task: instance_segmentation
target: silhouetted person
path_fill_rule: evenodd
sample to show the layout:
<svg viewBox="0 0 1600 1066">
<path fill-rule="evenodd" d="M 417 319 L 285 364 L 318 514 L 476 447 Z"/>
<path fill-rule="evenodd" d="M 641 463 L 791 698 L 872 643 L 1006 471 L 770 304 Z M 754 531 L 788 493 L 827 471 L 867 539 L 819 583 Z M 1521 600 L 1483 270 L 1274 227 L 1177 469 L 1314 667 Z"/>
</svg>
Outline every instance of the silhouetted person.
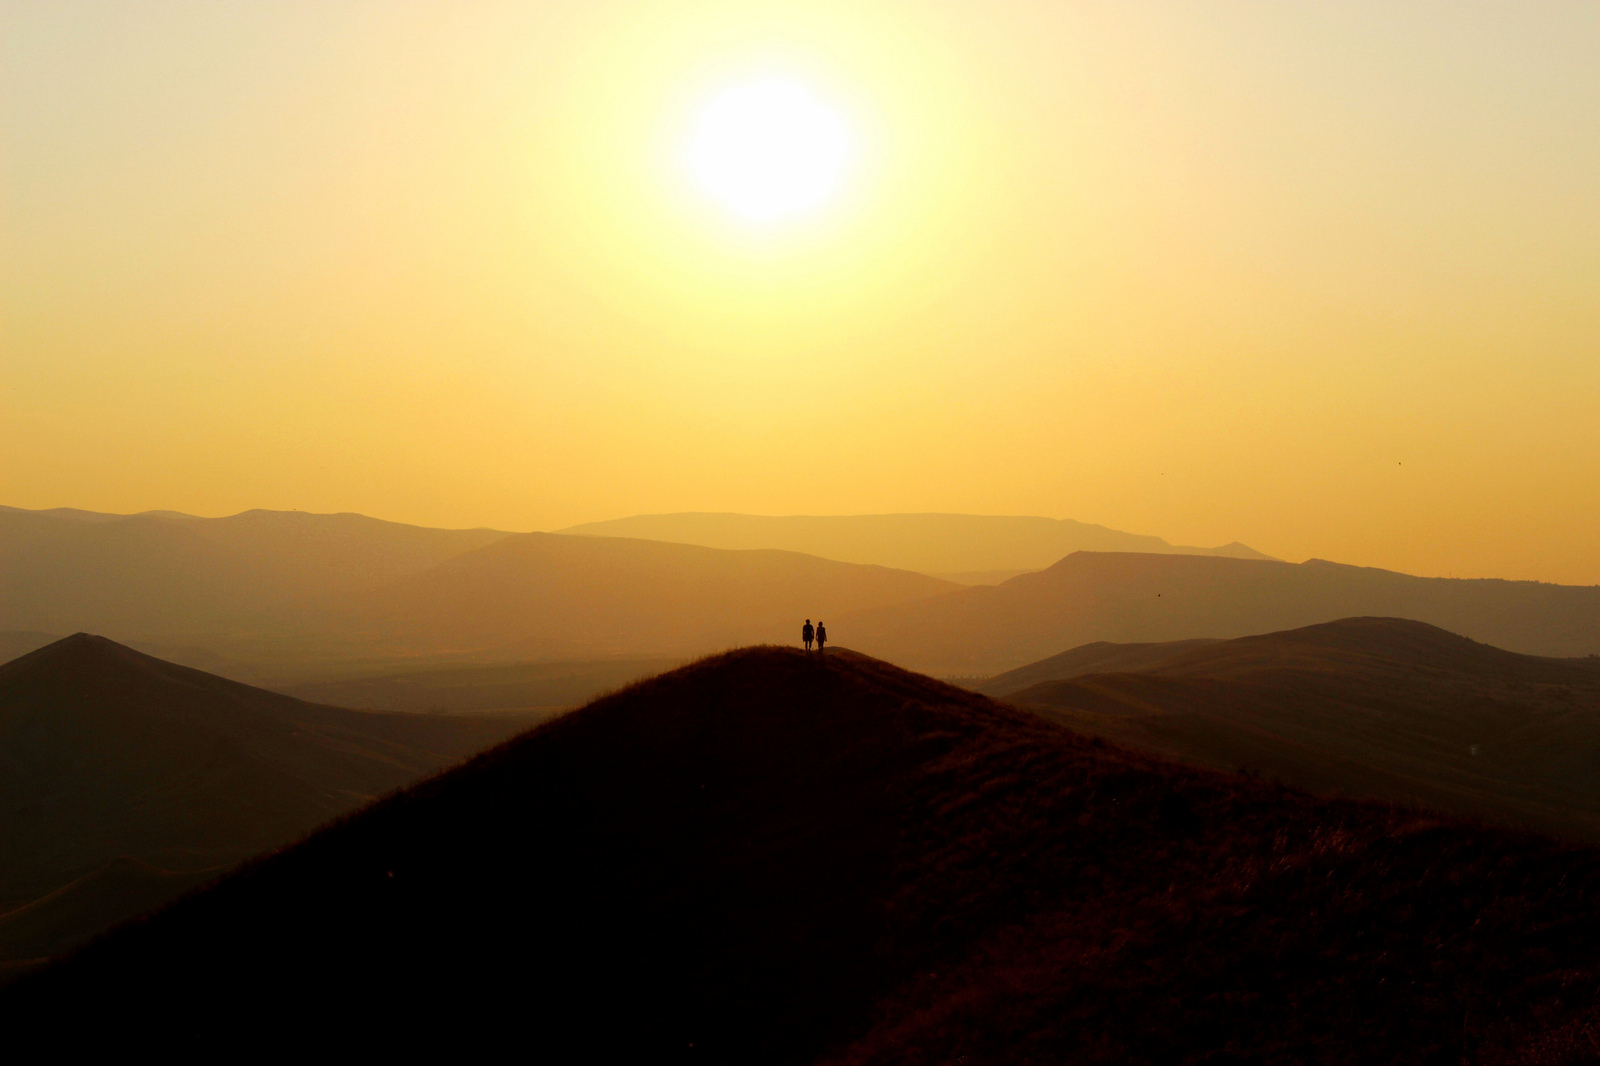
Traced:
<svg viewBox="0 0 1600 1066">
<path fill-rule="evenodd" d="M 815 635 L 818 653 L 821 654 L 827 639 L 825 625 L 819 620 L 816 627 Z"/>
<path fill-rule="evenodd" d="M 802 636 L 805 648 L 808 653 L 811 649 L 814 635 L 814 630 L 811 621 L 807 619 L 802 629 Z"/>
</svg>

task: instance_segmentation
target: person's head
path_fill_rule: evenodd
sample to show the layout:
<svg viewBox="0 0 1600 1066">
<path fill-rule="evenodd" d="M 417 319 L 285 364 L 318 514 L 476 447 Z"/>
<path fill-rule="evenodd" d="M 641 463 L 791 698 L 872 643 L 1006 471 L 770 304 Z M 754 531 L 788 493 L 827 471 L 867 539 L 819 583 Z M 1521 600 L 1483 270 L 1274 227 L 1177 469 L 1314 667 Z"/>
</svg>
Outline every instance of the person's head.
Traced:
<svg viewBox="0 0 1600 1066">
<path fill-rule="evenodd" d="M 806 620 L 806 624 L 811 624 L 811 620 L 809 618 L 807 619 Z"/>
</svg>

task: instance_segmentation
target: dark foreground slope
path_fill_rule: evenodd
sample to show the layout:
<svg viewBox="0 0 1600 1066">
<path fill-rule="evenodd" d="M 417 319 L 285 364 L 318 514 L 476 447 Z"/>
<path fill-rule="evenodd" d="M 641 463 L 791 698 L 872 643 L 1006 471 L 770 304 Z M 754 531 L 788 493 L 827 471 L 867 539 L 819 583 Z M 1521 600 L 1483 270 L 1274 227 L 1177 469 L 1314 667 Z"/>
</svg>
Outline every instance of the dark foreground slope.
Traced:
<svg viewBox="0 0 1600 1066">
<path fill-rule="evenodd" d="M 0 961 L 45 955 L 177 894 L 205 871 L 290 842 L 318 824 L 481 750 L 522 727 L 520 720 L 365 713 L 307 703 L 151 658 L 99 637 L 79 633 L 0 667 Z"/>
<path fill-rule="evenodd" d="M 978 675 L 1010 670 L 1069 648 L 1097 641 L 1158 642 L 1200 638 L 1232 638 L 1366 615 L 1417 619 L 1507 649 L 1535 655 L 1572 656 L 1600 653 L 1600 586 L 1566 586 L 1529 582 L 1427 578 L 1315 560 L 1303 563 L 1177 555 L 1077 552 L 1042 572 L 1016 577 L 997 586 L 962 589 L 922 603 L 874 608 L 843 617 L 829 617 L 830 630 L 840 642 L 909 667 L 945 675 Z"/>
<path fill-rule="evenodd" d="M 12 1041 L 50 1036 L 58 1046 L 355 1047 L 366 1057 L 438 1046 L 460 1058 L 491 1045 L 540 1062 L 1092 1063 L 1557 1061 L 1588 1038 L 1600 980 L 1600 853 L 1369 805 L 1320 800 L 1262 783 L 1155 762 L 1080 738 L 1045 720 L 864 658 L 840 654 L 822 663 L 791 650 L 752 649 L 697 663 L 605 699 L 342 822 L 0 994 L 0 1021 Z"/>
<path fill-rule="evenodd" d="M 1075 729 L 1167 756 L 1224 768 L 1248 767 L 1302 787 L 1425 805 L 1600 843 L 1600 659 L 1552 659 L 1510 653 L 1419 622 L 1389 618 L 1353 618 L 1291 631 L 1210 643 L 1136 646 L 1145 662 L 1024 688 L 1007 698 L 1053 716 Z M 1038 665 L 1065 668 L 1072 653 Z"/>
</svg>

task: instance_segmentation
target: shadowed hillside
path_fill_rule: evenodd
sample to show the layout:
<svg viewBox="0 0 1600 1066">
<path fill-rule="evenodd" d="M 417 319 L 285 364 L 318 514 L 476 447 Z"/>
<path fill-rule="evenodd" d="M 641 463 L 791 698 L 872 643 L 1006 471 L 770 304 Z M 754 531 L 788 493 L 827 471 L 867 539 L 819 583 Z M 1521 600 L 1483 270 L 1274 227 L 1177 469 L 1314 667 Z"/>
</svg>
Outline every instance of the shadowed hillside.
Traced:
<svg viewBox="0 0 1600 1066">
<path fill-rule="evenodd" d="M 361 1048 L 362 1054 L 483 1054 L 511 1043 L 547 1061 L 786 1063 L 1566 1062 L 1591 1034 L 1600 977 L 1600 916 L 1593 905 L 1600 853 L 1371 805 L 1317 799 L 1257 781 L 1174 766 L 1101 745 L 1026 713 L 847 652 L 822 661 L 788 649 L 749 649 L 697 663 L 602 700 L 336 825 L 0 994 L 0 1020 L 12 1040 L 48 1035 L 65 1053 L 97 1045 L 214 1048 L 248 1033 L 253 1046 Z"/>
<path fill-rule="evenodd" d="M 802 621 L 874 606 L 913 603 L 958 587 L 919 573 L 843 563 L 786 551 L 730 551 L 652 541 L 535 533 L 508 538 L 355 601 L 351 622 L 377 642 L 433 650 L 491 650 L 506 658 L 569 658 L 623 654 L 642 656 L 700 654 L 758 640 L 796 641 Z"/>
<path fill-rule="evenodd" d="M 944 675 L 985 675 L 1011 670 L 1069 648 L 1097 641 L 1125 643 L 1237 637 L 1365 615 L 1413 618 L 1505 648 L 1536 655 L 1573 656 L 1600 652 L 1600 586 L 1565 586 L 1528 582 L 1423 578 L 1314 560 L 1303 564 L 1176 555 L 1083 552 L 1069 556 L 1047 570 L 1014 578 L 998 586 L 964 589 L 928 603 L 878 609 L 828 620 L 839 641 L 906 666 Z"/>
<path fill-rule="evenodd" d="M 971 580 L 962 583 L 991 583 L 1018 572 L 1046 568 L 1071 552 L 1079 550 L 1195 554 L 1264 559 L 1269 557 L 1237 543 L 1215 548 L 1175 546 L 1158 537 L 1131 534 L 1092 524 L 1030 516 L 994 516 L 951 514 L 903 514 L 835 516 L 762 516 L 726 513 L 677 513 L 639 516 L 574 526 L 559 532 L 581 535 L 623 537 L 696 544 L 725 549 L 783 549 L 849 562 L 882 565 L 948 577 L 959 574 Z"/>
<path fill-rule="evenodd" d="M 520 728 L 518 719 L 452 718 L 367 713 L 305 703 L 148 657 L 100 637 L 77 634 L 0 667 L 0 958 L 22 951 L 46 953 L 171 896 L 193 881 L 191 875 L 289 842 L 316 825 L 488 746 Z M 60 899 L 45 898 L 84 877 Z"/>
<path fill-rule="evenodd" d="M 1009 694 L 1010 701 L 1046 712 L 1076 729 L 1177 758 L 1223 768 L 1246 766 L 1304 788 L 1418 803 L 1600 843 L 1600 660 L 1539 658 L 1506 652 L 1421 623 L 1385 618 L 1356 618 L 1292 631 L 1193 646 L 1147 646 L 1147 664 L 1035 685 Z"/>
</svg>

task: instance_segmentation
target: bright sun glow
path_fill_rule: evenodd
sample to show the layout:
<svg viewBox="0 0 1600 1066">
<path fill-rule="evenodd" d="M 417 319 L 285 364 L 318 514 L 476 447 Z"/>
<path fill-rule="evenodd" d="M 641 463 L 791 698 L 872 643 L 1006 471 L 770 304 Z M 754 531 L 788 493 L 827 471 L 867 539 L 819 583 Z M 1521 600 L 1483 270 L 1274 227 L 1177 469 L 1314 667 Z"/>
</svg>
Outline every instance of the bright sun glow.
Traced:
<svg viewBox="0 0 1600 1066">
<path fill-rule="evenodd" d="M 771 77 L 730 87 L 713 98 L 698 116 L 684 150 L 684 164 L 698 186 L 735 216 L 751 222 L 770 223 L 803 213 L 821 205 L 836 191 L 852 157 L 851 133 L 839 114 L 801 84 L 781 78 Z"/>
</svg>

